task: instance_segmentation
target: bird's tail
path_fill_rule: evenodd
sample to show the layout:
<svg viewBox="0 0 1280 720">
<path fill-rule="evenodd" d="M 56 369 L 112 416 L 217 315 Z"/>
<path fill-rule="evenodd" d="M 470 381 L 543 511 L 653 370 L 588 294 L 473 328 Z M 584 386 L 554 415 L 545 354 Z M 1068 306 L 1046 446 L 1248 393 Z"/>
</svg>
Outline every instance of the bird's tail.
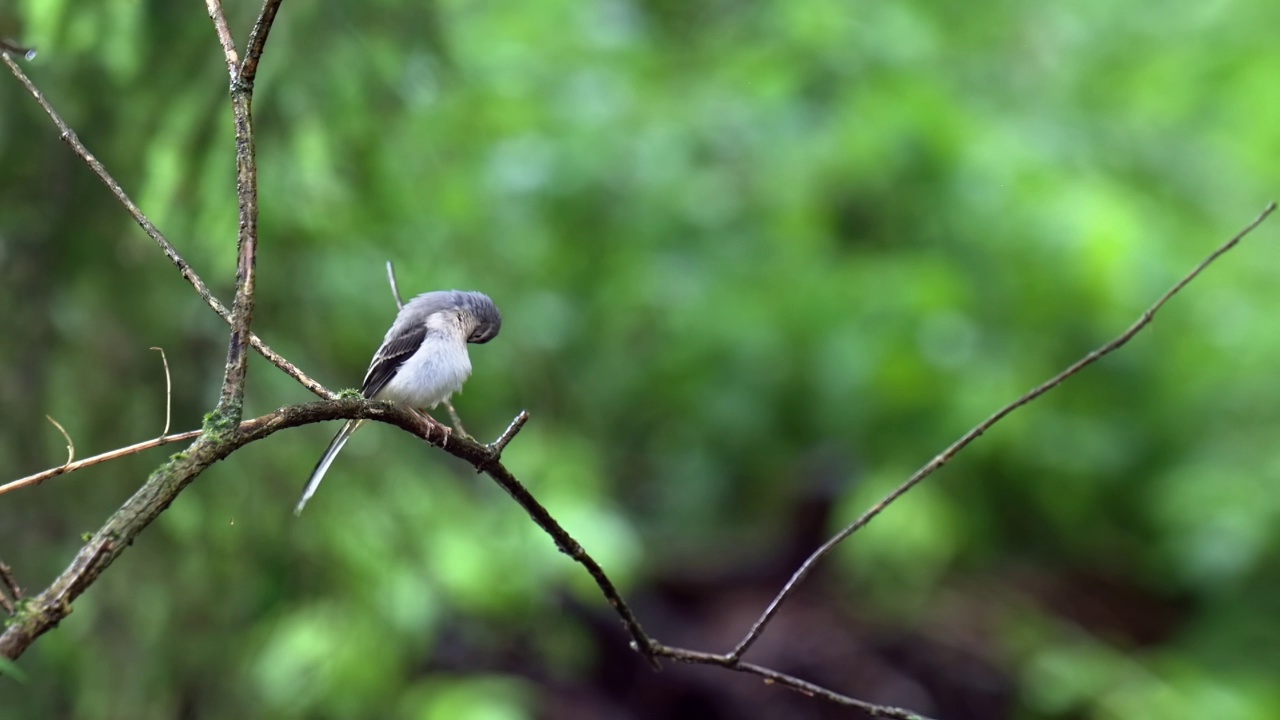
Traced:
<svg viewBox="0 0 1280 720">
<path fill-rule="evenodd" d="M 306 503 L 313 496 L 330 466 L 341 449 L 363 422 L 362 420 L 349 420 L 335 436 L 314 469 L 299 501 L 295 508 L 295 515 L 300 515 Z"/>
</svg>

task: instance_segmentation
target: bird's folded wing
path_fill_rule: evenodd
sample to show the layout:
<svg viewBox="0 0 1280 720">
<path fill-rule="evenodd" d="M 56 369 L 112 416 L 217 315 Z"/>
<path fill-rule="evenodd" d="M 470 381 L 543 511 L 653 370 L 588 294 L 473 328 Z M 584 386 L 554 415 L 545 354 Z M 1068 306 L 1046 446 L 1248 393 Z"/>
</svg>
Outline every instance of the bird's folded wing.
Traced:
<svg viewBox="0 0 1280 720">
<path fill-rule="evenodd" d="M 373 398 L 386 386 L 406 360 L 420 348 L 426 337 L 427 329 L 425 324 L 417 323 L 387 338 L 375 355 L 365 376 L 362 387 L 362 394 L 367 398 Z"/>
</svg>

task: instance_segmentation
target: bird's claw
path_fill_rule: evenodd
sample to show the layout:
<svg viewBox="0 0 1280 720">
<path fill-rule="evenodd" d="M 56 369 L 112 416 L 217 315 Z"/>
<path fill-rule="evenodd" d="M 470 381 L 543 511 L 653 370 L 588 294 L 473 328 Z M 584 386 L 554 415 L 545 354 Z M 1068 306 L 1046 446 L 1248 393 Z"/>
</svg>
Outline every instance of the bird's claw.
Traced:
<svg viewBox="0 0 1280 720">
<path fill-rule="evenodd" d="M 452 428 L 439 422 L 429 414 L 420 410 L 414 409 L 414 412 L 427 424 L 427 430 L 426 439 L 430 441 L 433 430 L 439 429 L 441 433 L 441 448 L 446 447 L 449 438 L 453 432 Z"/>
</svg>

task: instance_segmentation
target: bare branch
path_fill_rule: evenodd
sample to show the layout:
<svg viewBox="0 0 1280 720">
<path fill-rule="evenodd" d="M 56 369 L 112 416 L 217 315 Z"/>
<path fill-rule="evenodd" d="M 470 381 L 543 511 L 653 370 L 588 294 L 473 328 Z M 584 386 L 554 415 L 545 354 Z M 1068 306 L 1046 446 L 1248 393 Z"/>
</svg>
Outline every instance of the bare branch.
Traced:
<svg viewBox="0 0 1280 720">
<path fill-rule="evenodd" d="M 22 70 L 7 54 L 0 53 L 0 57 L 19 81 L 35 99 L 50 118 L 61 133 L 60 137 L 90 168 L 107 187 L 148 236 L 152 238 L 204 301 L 227 322 L 231 323 L 231 312 L 211 292 L 199 276 L 181 256 L 169 241 L 142 212 L 100 162 L 80 141 L 76 135 Z M 313 393 L 322 398 L 334 398 L 335 394 L 307 375 L 269 347 L 254 335 L 250 335 L 250 343 L 262 355 Z"/>
<path fill-rule="evenodd" d="M 591 576 L 606 599 L 620 617 L 625 628 L 632 638 L 632 646 L 648 659 L 654 669 L 660 668 L 654 651 L 658 644 L 645 633 L 639 621 L 601 567 L 582 547 L 507 469 L 492 455 L 492 448 L 506 445 L 479 446 L 470 439 L 461 438 L 452 442 L 446 450 L 456 455 L 454 448 L 465 443 L 468 449 L 480 448 L 485 457 L 471 460 L 473 466 L 487 474 L 521 506 L 533 521 L 551 537 L 559 550 L 584 567 Z M 509 442 L 528 419 L 528 413 L 523 410 L 499 440 Z"/>
<path fill-rule="evenodd" d="M 245 80 L 244 69 L 253 50 L 247 50 L 245 63 L 237 74 L 232 67 L 229 91 L 231 99 L 235 136 L 239 219 L 236 285 L 226 366 L 218 408 L 228 422 L 237 423 L 241 420 L 248 364 L 247 352 L 256 292 L 256 265 L 258 234 L 258 198 L 256 152 L 252 114 L 253 79 Z M 261 16 L 249 42 L 259 42 L 256 51 L 259 55 L 267 32 L 258 33 L 263 21 Z M 267 0 L 262 13 L 274 15 L 272 0 Z"/>
<path fill-rule="evenodd" d="M 151 347 L 150 349 L 157 351 L 161 354 L 166 380 L 166 417 L 164 429 L 160 436 L 162 438 L 168 435 L 171 424 L 171 405 L 172 385 L 170 372 L 165 351 L 160 347 Z"/>
<path fill-rule="evenodd" d="M 132 454 L 167 444 L 197 437 L 202 431 L 196 430 L 173 435 L 167 435 L 120 448 L 44 471 L 0 485 L 0 495 L 25 487 L 37 485 L 49 479 Z"/>
<path fill-rule="evenodd" d="M 250 38 L 246 47 L 244 61 L 240 68 L 239 75 L 241 83 L 251 87 L 256 79 L 257 68 L 271 28 L 282 0 L 265 0 L 258 18 L 251 32 Z"/>
<path fill-rule="evenodd" d="M 925 717 L 905 709 L 878 705 L 846 696 L 796 677 L 754 664 L 744 662 L 730 655 L 721 655 L 654 644 L 653 649 L 656 655 L 685 663 L 711 665 L 763 677 L 767 682 L 779 684 L 811 697 L 817 697 L 839 705 L 854 707 L 873 717 L 903 720 L 930 720 Z"/>
<path fill-rule="evenodd" d="M 151 446 L 197 436 L 194 443 L 181 453 L 172 456 L 106 523 L 80 551 L 69 567 L 49 587 L 31 600 L 29 609 L 20 612 L 0 636 L 0 656 L 14 659 L 70 612 L 70 605 L 136 538 L 204 469 L 241 447 L 283 429 L 321 421 L 339 419 L 364 419 L 394 424 L 489 474 L 554 541 L 559 549 L 584 567 L 622 619 L 636 646 L 653 662 L 653 644 L 602 568 L 494 456 L 491 448 L 467 438 L 452 438 L 446 443 L 416 411 L 399 405 L 356 398 L 342 398 L 283 408 L 222 432 L 192 433 L 151 440 Z"/>
<path fill-rule="evenodd" d="M 494 462 L 499 459 L 504 449 L 527 422 L 530 416 L 527 410 L 522 410 L 512 421 L 503 433 L 492 443 L 487 446 L 493 456 Z"/>
<path fill-rule="evenodd" d="M 49 415 L 45 416 L 63 436 L 67 444 L 68 458 L 62 467 L 64 468 L 70 465 L 74 460 L 75 452 L 74 443 L 69 435 L 62 425 Z"/>
<path fill-rule="evenodd" d="M 1273 201 L 1246 227 L 1214 251 L 1159 298 L 1126 330 L 1114 339 L 1089 353 L 1059 373 L 1002 408 L 970 430 L 854 521 L 834 535 L 808 557 L 795 572 L 744 637 L 727 657 L 737 660 L 750 648 L 777 612 L 782 603 L 807 576 L 815 565 L 836 546 L 865 526 L 880 513 L 923 480 L 946 464 L 962 450 L 1010 413 L 1043 395 L 1082 370 L 1126 344 L 1152 321 L 1158 311 L 1211 264 L 1234 247 L 1276 210 L 1277 204 Z"/>
<path fill-rule="evenodd" d="M 230 77 L 234 79 L 238 72 L 239 61 L 234 40 L 231 34 L 221 0 L 206 0 L 208 13 L 213 23 L 226 60 Z"/>
</svg>

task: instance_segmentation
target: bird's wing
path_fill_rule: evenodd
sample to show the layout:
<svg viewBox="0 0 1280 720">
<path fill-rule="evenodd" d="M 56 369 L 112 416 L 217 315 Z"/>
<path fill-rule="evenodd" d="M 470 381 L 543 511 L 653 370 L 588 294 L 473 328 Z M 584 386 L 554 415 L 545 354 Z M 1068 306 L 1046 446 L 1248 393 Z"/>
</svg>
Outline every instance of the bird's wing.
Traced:
<svg viewBox="0 0 1280 720">
<path fill-rule="evenodd" d="M 367 398 L 373 398 L 386 386 L 406 360 L 410 357 L 421 347 L 427 332 L 426 323 L 416 323 L 392 335 L 388 336 L 373 358 L 365 376 L 362 387 L 362 394 Z"/>
</svg>

